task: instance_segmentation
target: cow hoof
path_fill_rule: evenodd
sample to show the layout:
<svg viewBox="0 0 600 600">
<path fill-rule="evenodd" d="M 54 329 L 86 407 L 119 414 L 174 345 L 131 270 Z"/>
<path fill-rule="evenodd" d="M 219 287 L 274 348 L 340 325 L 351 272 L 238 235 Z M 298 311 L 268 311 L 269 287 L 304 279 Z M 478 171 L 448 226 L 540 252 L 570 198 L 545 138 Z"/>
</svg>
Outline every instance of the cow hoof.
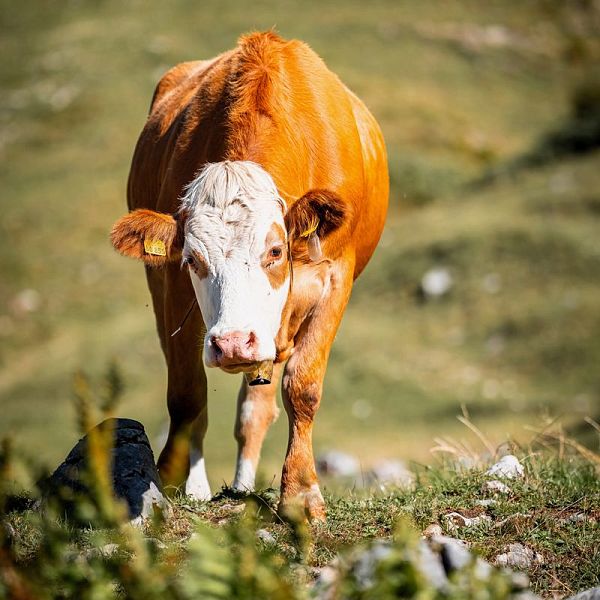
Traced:
<svg viewBox="0 0 600 600">
<path fill-rule="evenodd" d="M 296 496 L 288 497 L 283 493 L 279 508 L 279 513 L 284 518 L 292 521 L 307 520 L 311 522 L 322 522 L 326 520 L 326 516 L 325 503 L 319 488 L 318 484 L 313 484 L 309 489 L 301 491 Z"/>
<path fill-rule="evenodd" d="M 190 470 L 186 481 L 185 490 L 186 495 L 187 495 L 198 501 L 207 501 L 212 499 L 212 496 L 205 469 L 204 458 L 200 455 L 192 452 Z"/>
<path fill-rule="evenodd" d="M 200 489 L 192 488 L 186 485 L 185 493 L 194 500 L 202 502 L 212 500 L 212 495 L 210 489 Z"/>
</svg>

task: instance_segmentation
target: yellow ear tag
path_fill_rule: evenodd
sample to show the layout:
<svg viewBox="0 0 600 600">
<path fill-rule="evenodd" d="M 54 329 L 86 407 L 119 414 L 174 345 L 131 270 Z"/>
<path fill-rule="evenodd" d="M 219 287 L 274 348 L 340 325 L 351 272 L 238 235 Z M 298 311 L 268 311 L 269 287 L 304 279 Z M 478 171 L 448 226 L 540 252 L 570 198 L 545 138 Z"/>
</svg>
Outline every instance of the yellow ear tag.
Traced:
<svg viewBox="0 0 600 600">
<path fill-rule="evenodd" d="M 316 231 L 318 227 L 319 223 L 319 219 L 315 217 L 311 222 L 311 223 L 307 229 L 302 233 L 300 237 L 304 238 L 308 237 Z"/>
<path fill-rule="evenodd" d="M 145 238 L 144 241 L 144 250 L 146 254 L 154 255 L 159 256 L 166 256 L 166 248 L 165 243 L 161 240 L 152 240 Z"/>
</svg>

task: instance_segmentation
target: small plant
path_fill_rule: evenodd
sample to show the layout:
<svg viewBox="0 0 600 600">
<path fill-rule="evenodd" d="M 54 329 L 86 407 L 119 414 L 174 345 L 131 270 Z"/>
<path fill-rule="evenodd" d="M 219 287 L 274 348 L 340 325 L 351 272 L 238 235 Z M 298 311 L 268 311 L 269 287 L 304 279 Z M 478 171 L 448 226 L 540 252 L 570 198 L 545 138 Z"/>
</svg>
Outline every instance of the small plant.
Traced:
<svg viewBox="0 0 600 600">
<path fill-rule="evenodd" d="M 460 536 L 477 553 L 491 562 L 506 544 L 524 543 L 552 561 L 552 567 L 536 567 L 530 574 L 538 591 L 570 591 L 597 584 L 598 532 L 600 490 L 596 473 L 598 455 L 573 443 L 557 427 L 540 430 L 534 442 L 552 446 L 544 453 L 529 450 L 525 478 L 510 482 L 511 494 L 481 508 L 484 463 L 471 462 L 469 469 L 455 469 L 452 463 L 421 469 L 414 490 L 395 489 L 382 494 L 345 492 L 343 496 L 327 495 L 328 522 L 310 527 L 303 521 L 283 522 L 272 509 L 277 501 L 269 491 L 235 498 L 227 489 L 210 503 L 194 503 L 182 495 L 173 497 L 170 517 L 157 516 L 139 528 L 129 524 L 127 511 L 112 489 L 111 464 L 112 430 L 100 428 L 90 442 L 84 493 L 49 495 L 43 486 L 24 502 L 15 502 L 14 476 L 19 469 L 10 441 L 3 441 L 0 452 L 0 599 L 34 600 L 98 600 L 117 598 L 140 600 L 252 599 L 299 600 L 319 598 L 346 600 L 412 598 L 420 600 L 469 599 L 500 600 L 511 597 L 512 579 L 500 570 L 490 569 L 483 577 L 474 559 L 436 583 L 423 567 L 425 558 L 433 554 L 418 532 L 437 522 L 449 527 L 445 516 L 451 511 L 487 515 L 486 526 L 460 530 Z M 77 415 L 82 432 L 114 407 L 123 387 L 116 367 L 110 367 L 99 399 L 92 393 L 89 378 L 79 373 L 75 379 Z M 455 459 L 478 456 L 477 448 L 448 439 L 440 440 L 437 450 Z M 492 456 L 496 450 L 465 412 L 461 419 Z"/>
</svg>

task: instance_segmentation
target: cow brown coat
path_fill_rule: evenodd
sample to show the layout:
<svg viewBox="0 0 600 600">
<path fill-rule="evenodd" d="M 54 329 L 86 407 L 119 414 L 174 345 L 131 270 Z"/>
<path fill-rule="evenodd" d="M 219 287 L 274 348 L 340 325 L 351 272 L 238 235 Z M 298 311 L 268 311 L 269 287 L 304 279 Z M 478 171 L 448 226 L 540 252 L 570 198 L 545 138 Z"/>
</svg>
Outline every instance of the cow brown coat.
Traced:
<svg viewBox="0 0 600 600">
<path fill-rule="evenodd" d="M 235 432 L 239 455 L 256 466 L 265 432 L 278 413 L 275 400 L 277 379 L 283 371 L 282 394 L 289 421 L 289 440 L 282 476 L 281 508 L 300 507 L 311 519 L 324 517 L 324 503 L 318 487 L 312 450 L 312 426 L 320 401 L 329 352 L 351 292 L 352 284 L 372 255 L 382 231 L 388 203 L 388 177 L 385 144 L 378 124 L 364 105 L 304 42 L 284 40 L 272 32 L 243 35 L 236 48 L 210 60 L 182 63 L 165 74 L 156 88 L 149 115 L 135 150 L 128 183 L 128 208 L 163 212 L 167 254 L 164 258 L 143 256 L 161 344 L 168 366 L 167 400 L 171 421 L 168 439 L 158 461 L 163 484 L 180 485 L 187 475 L 190 440 L 200 449 L 207 426 L 207 399 L 206 380 L 198 337 L 204 326 L 199 311 L 193 312 L 182 331 L 173 338 L 170 334 L 179 326 L 195 296 L 187 273 L 179 267 L 177 210 L 184 188 L 205 163 L 227 160 L 251 160 L 261 165 L 272 177 L 288 207 L 286 222 L 293 265 L 293 280 L 276 341 L 277 360 L 272 384 L 260 387 L 241 386 Z M 133 225 L 124 218 L 113 229 L 113 244 L 126 255 L 142 254 L 132 241 Z M 317 234 L 321 242 L 322 259 L 312 261 L 301 233 L 317 216 L 319 223 Z M 240 405 L 250 399 L 255 407 L 250 421 L 240 419 Z"/>
</svg>

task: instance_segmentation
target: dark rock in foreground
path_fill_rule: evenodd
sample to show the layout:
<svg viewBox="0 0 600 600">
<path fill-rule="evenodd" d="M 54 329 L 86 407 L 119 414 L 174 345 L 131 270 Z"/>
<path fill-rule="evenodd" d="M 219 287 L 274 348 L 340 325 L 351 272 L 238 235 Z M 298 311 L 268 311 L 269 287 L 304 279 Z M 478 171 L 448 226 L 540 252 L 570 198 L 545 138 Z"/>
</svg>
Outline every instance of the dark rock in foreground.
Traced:
<svg viewBox="0 0 600 600">
<path fill-rule="evenodd" d="M 162 509 L 168 504 L 162 493 L 162 488 L 151 447 L 142 424 L 135 420 L 118 418 L 106 420 L 95 427 L 93 431 L 111 429 L 114 433 L 114 445 L 112 451 L 112 472 L 113 486 L 116 496 L 124 500 L 127 504 L 132 522 L 137 523 L 152 515 L 155 507 Z M 87 433 L 70 452 L 65 460 L 48 479 L 45 486 L 45 497 L 57 496 L 64 499 L 66 491 L 72 496 L 87 496 L 88 490 L 85 481 L 88 441 L 91 432 Z"/>
</svg>

